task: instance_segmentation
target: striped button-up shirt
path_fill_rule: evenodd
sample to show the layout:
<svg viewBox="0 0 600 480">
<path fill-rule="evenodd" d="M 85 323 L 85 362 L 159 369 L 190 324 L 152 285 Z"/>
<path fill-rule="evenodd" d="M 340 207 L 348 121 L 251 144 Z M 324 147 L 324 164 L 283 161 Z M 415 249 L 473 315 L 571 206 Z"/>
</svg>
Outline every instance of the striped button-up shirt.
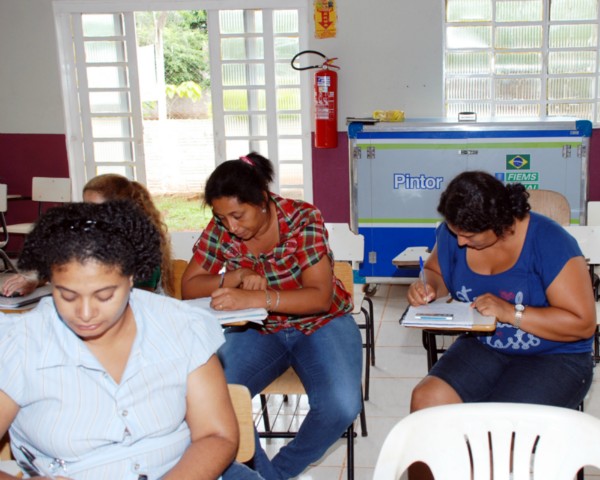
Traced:
<svg viewBox="0 0 600 480">
<path fill-rule="evenodd" d="M 222 330 L 216 319 L 205 311 L 170 298 L 134 289 L 130 301 L 136 323 L 137 331 L 128 362 L 120 383 L 116 383 L 86 346 L 62 321 L 55 310 L 52 298 L 43 299 L 37 308 L 23 315 L 6 315 L 0 319 L 0 388 L 19 405 L 20 409 L 10 428 L 11 445 L 16 458 L 24 460 L 17 446 L 24 445 L 57 475 L 83 480 L 114 479 L 127 480 L 146 475 L 148 479 L 158 479 L 176 464 L 190 443 L 190 431 L 185 421 L 186 409 L 186 387 L 188 374 L 205 363 L 224 341 Z"/>
</svg>

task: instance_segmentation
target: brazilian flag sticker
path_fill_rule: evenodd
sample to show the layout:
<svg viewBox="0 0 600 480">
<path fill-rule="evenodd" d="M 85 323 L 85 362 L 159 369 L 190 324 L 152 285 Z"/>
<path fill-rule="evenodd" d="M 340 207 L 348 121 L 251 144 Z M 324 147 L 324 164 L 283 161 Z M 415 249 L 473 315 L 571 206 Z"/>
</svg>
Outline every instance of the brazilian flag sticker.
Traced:
<svg viewBox="0 0 600 480">
<path fill-rule="evenodd" d="M 526 154 L 521 155 L 506 155 L 506 170 L 530 170 L 530 155 Z"/>
</svg>

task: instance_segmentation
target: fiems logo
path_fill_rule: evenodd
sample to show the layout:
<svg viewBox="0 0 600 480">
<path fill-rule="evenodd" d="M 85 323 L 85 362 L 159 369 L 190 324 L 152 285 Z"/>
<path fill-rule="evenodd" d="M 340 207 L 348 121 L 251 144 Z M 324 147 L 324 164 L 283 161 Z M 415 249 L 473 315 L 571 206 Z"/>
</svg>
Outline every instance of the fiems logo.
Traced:
<svg viewBox="0 0 600 480">
<path fill-rule="evenodd" d="M 506 155 L 506 170 L 530 170 L 530 155 Z"/>
</svg>

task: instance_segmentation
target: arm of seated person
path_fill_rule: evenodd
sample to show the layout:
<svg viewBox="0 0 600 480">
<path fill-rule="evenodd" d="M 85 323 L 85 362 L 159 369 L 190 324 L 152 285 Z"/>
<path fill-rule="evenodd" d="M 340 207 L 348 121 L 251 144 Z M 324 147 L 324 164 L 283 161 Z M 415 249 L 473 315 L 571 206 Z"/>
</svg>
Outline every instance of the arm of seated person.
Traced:
<svg viewBox="0 0 600 480">
<path fill-rule="evenodd" d="M 299 315 L 310 315 L 329 311 L 332 302 L 333 290 L 333 275 L 331 263 L 328 257 L 324 256 L 315 264 L 302 271 L 300 279 L 301 288 L 289 289 L 270 289 L 266 292 L 266 285 L 262 288 L 255 288 L 256 283 L 244 280 L 240 288 L 219 288 L 211 294 L 212 299 L 211 307 L 221 310 L 237 310 L 247 308 L 263 308 L 280 313 Z M 254 276 L 258 275 L 253 271 Z"/>
<path fill-rule="evenodd" d="M 17 294 L 22 295 L 26 295 L 34 291 L 39 286 L 43 285 L 45 282 L 38 281 L 36 277 L 19 273 L 12 275 L 3 282 L 2 287 L 2 295 L 9 297 Z"/>
<path fill-rule="evenodd" d="M 217 357 L 213 355 L 206 364 L 199 367 L 189 374 L 187 384 L 187 409 L 186 420 L 189 426 L 191 434 L 191 443 L 180 460 L 164 478 L 164 480 L 193 480 L 216 479 L 234 461 L 239 443 L 239 430 L 222 367 Z"/>
</svg>

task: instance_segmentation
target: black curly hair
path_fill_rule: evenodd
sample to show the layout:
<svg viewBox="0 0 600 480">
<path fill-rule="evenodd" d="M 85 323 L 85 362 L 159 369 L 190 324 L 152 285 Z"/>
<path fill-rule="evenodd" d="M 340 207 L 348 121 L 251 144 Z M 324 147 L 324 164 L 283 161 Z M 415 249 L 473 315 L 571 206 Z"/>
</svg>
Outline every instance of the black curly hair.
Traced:
<svg viewBox="0 0 600 480">
<path fill-rule="evenodd" d="M 489 173 L 481 171 L 468 171 L 460 174 L 453 179 L 441 195 L 438 207 L 438 211 L 449 224 L 465 232 L 478 233 L 491 229 L 497 236 L 502 236 L 513 224 L 515 219 L 522 220 L 530 210 L 528 199 L 529 195 L 523 185 L 518 183 L 504 185 L 501 181 Z"/>
<path fill-rule="evenodd" d="M 211 174 L 207 180 L 204 195 L 204 205 L 212 206 L 214 200 L 223 197 L 235 197 L 241 203 L 247 203 L 258 206 L 264 206 L 268 200 L 269 184 L 274 180 L 274 170 L 271 161 L 256 152 L 252 152 L 238 159 L 227 161 L 219 165 Z"/>
<path fill-rule="evenodd" d="M 50 209 L 38 220 L 31 233 L 27 237 L 18 262 L 19 270 L 37 272 L 39 280 L 50 281 L 53 267 L 63 265 L 74 260 L 83 263 L 88 260 L 94 260 L 106 265 L 118 266 L 124 276 L 133 276 L 134 282 L 149 278 L 161 262 L 160 235 L 148 216 L 131 200 L 108 201 L 102 204 L 84 203 L 71 203 Z"/>
</svg>

